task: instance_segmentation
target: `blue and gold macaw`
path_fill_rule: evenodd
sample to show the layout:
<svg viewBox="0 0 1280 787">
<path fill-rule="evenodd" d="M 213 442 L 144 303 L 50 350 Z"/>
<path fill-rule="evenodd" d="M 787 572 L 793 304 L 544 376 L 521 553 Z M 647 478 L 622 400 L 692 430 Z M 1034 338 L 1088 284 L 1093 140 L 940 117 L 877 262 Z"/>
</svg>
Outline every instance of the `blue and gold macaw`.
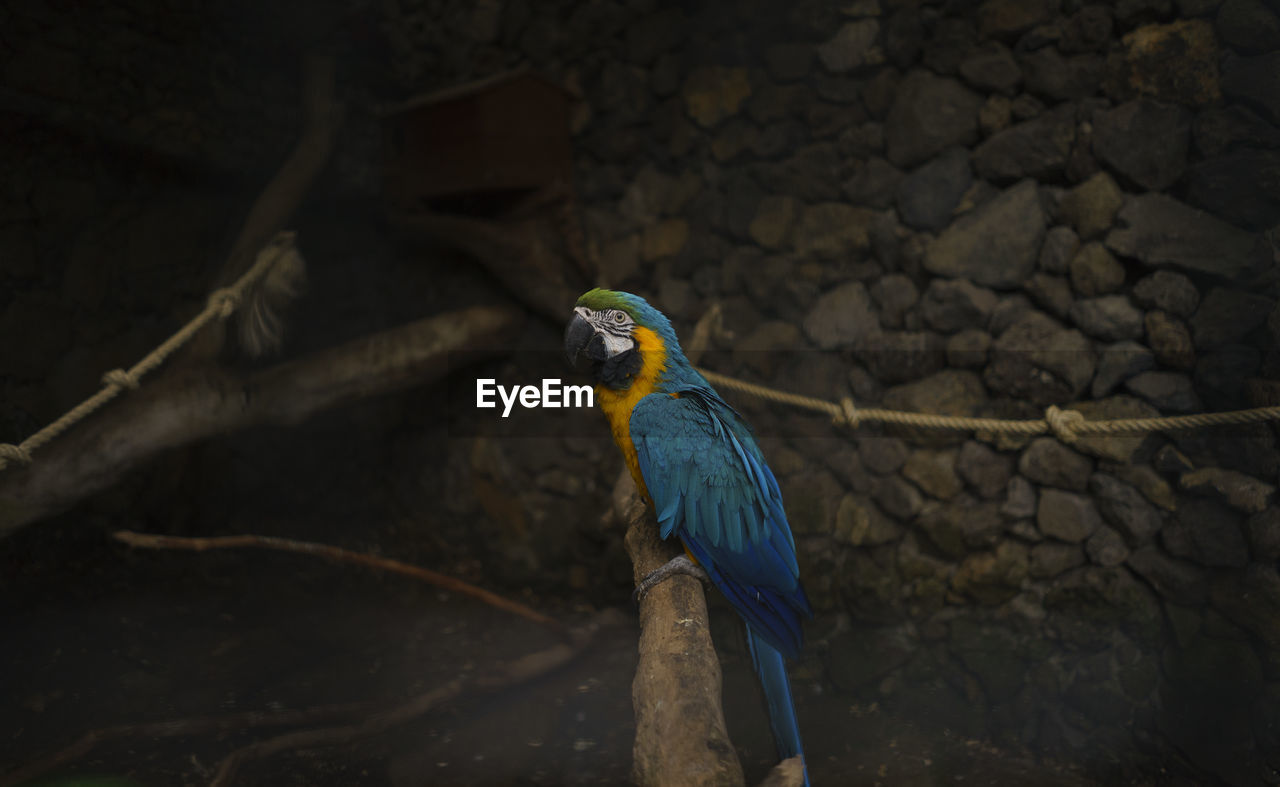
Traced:
<svg viewBox="0 0 1280 787">
<path fill-rule="evenodd" d="M 679 537 L 689 557 L 679 557 L 641 582 L 640 592 L 677 570 L 690 574 L 695 562 L 745 620 L 749 649 L 766 697 L 772 731 L 781 759 L 803 754 L 784 658 L 797 658 L 802 646 L 801 619 L 813 615 L 800 582 L 794 542 L 783 508 L 780 490 L 745 421 L 721 398 L 685 357 L 669 320 L 638 295 L 595 288 L 579 298 L 565 336 L 565 350 L 571 364 L 584 355 L 596 380 L 596 398 L 609 421 L 614 438 L 642 495 L 654 506 L 662 538 Z"/>
</svg>

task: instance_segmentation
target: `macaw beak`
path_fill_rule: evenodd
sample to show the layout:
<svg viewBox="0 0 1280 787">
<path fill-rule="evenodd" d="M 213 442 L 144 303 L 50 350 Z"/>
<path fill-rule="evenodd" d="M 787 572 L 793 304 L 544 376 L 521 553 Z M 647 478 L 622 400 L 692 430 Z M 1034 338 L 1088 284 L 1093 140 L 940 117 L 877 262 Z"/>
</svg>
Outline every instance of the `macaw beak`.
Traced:
<svg viewBox="0 0 1280 787">
<path fill-rule="evenodd" d="M 591 324 L 579 313 L 575 313 L 565 331 L 564 347 L 566 358 L 571 366 L 576 366 L 579 355 L 585 351 L 588 357 L 597 360 L 602 360 L 604 355 L 603 342 Z"/>
</svg>

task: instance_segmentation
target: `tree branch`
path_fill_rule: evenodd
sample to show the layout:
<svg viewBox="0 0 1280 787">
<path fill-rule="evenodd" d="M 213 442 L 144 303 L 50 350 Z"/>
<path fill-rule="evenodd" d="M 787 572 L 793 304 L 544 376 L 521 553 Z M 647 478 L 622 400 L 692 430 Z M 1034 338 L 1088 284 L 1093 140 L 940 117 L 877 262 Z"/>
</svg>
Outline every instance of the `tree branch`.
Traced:
<svg viewBox="0 0 1280 787">
<path fill-rule="evenodd" d="M 377 394 L 386 393 L 437 381 L 448 375 L 451 354 L 467 352 L 470 359 L 487 352 L 496 353 L 516 334 L 524 317 L 509 309 L 474 307 L 440 315 L 374 334 L 245 376 L 216 368 L 180 369 L 160 377 L 94 415 L 47 446 L 33 465 L 0 473 L 0 538 L 33 521 L 61 512 L 79 500 L 119 481 L 124 475 L 157 453 L 215 435 L 258 424 L 296 424 L 319 412 Z"/>
</svg>

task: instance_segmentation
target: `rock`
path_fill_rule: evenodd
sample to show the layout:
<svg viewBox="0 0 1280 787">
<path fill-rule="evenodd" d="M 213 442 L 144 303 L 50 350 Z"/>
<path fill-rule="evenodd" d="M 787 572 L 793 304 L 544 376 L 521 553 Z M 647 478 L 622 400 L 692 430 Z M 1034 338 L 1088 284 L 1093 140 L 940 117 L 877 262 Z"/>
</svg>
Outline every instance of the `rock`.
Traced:
<svg viewBox="0 0 1280 787">
<path fill-rule="evenodd" d="M 1122 463 L 1131 461 L 1133 456 L 1142 445 L 1146 438 L 1143 434 L 1080 435 L 1073 445 L 1075 449 L 1085 454 L 1098 458 Z M 1150 417 L 1158 416 L 1159 412 L 1149 404 L 1133 397 L 1118 395 L 1095 401 L 1074 402 L 1069 408 L 1080 412 L 1088 420 L 1103 420 Z"/>
<path fill-rule="evenodd" d="M 718 66 L 702 66 L 693 70 L 686 79 L 682 91 L 685 108 L 690 117 L 704 128 L 713 128 L 739 111 L 743 103 L 752 94 L 746 68 Z"/>
<path fill-rule="evenodd" d="M 992 341 L 991 335 L 980 329 L 973 328 L 961 330 L 947 339 L 945 350 L 948 365 L 957 368 L 982 368 L 987 363 L 987 354 Z"/>
<path fill-rule="evenodd" d="M 885 408 L 929 413 L 964 416 L 975 416 L 986 398 L 982 381 L 976 373 L 966 370 L 955 370 L 949 369 L 938 372 L 918 381 L 894 386 L 886 390 L 881 402 Z"/>
<path fill-rule="evenodd" d="M 1025 290 L 1035 304 L 1039 306 L 1055 317 L 1061 319 L 1066 318 L 1073 304 L 1071 289 L 1064 277 L 1052 275 L 1041 271 L 1034 274 L 1027 281 L 1024 286 Z"/>
<path fill-rule="evenodd" d="M 1155 468 L 1161 472 L 1170 474 L 1186 472 L 1195 468 L 1191 460 L 1179 451 L 1171 444 L 1165 444 L 1156 453 L 1154 457 Z"/>
<path fill-rule="evenodd" d="M 897 94 L 886 120 L 885 134 L 888 159 L 901 168 L 913 166 L 954 145 L 968 145 L 977 139 L 977 113 L 983 100 L 954 79 L 936 76 L 925 70 L 915 70 L 906 75 L 898 86 Z"/>
<path fill-rule="evenodd" d="M 897 207 L 905 224 L 914 228 L 935 231 L 943 228 L 949 223 L 953 212 L 972 182 L 968 152 L 963 148 L 956 147 L 948 150 L 901 180 L 896 190 Z"/>
<path fill-rule="evenodd" d="M 1072 543 L 1084 542 L 1102 524 L 1100 515 L 1090 498 L 1084 495 L 1053 489 L 1045 489 L 1041 491 L 1037 513 L 1037 527 L 1047 536 Z"/>
<path fill-rule="evenodd" d="M 985 326 L 997 300 L 995 293 L 988 289 L 977 286 L 965 279 L 933 279 L 922 296 L 919 307 L 922 318 L 931 328 L 946 333 L 952 333 L 963 329 Z"/>
<path fill-rule="evenodd" d="M 900 273 L 892 273 L 881 277 L 870 287 L 870 294 L 878 306 L 881 324 L 887 328 L 902 328 L 904 314 L 916 304 L 919 298 L 919 294 L 915 285 L 909 277 Z"/>
<path fill-rule="evenodd" d="M 840 481 L 854 491 L 869 494 L 873 487 L 872 477 L 863 465 L 857 451 L 849 446 L 842 445 L 838 450 L 822 454 L 827 465 Z"/>
<path fill-rule="evenodd" d="M 1155 358 L 1161 363 L 1176 369 L 1189 370 L 1195 366 L 1195 353 L 1190 334 L 1182 322 L 1162 311 L 1155 310 L 1147 313 L 1144 320 L 1148 343 L 1154 352 Z"/>
<path fill-rule="evenodd" d="M 799 329 L 793 323 L 780 320 L 770 320 L 758 324 L 737 342 L 733 350 L 733 356 L 735 361 L 769 380 L 776 375 L 782 362 L 788 354 L 804 348 L 806 344 Z"/>
<path fill-rule="evenodd" d="M 1263 55 L 1230 59 L 1226 62 L 1222 79 L 1222 89 L 1227 96 L 1259 110 L 1272 124 L 1280 124 L 1280 50 Z"/>
<path fill-rule="evenodd" d="M 1094 464 L 1091 460 L 1069 448 L 1053 437 L 1038 437 L 1024 450 L 1018 462 L 1018 472 L 1027 479 L 1038 484 L 1076 491 L 1085 491 Z"/>
<path fill-rule="evenodd" d="M 782 248 L 786 243 L 800 206 L 797 200 L 788 195 L 769 195 L 760 200 L 755 215 L 748 228 L 748 235 L 758 244 L 768 249 L 775 250 Z"/>
<path fill-rule="evenodd" d="M 984 499 L 992 499 L 1003 497 L 1006 485 L 1013 474 L 1014 463 L 1012 458 L 996 452 L 981 442 L 970 440 L 965 442 L 960 451 L 957 461 L 957 470 L 961 477 Z"/>
<path fill-rule="evenodd" d="M 971 20 L 957 17 L 945 16 L 931 21 L 930 29 L 931 33 L 923 47 L 922 58 L 924 66 L 939 74 L 953 74 L 965 56 L 976 47 L 978 40 L 977 32 Z"/>
<path fill-rule="evenodd" d="M 1280 130 L 1264 120 L 1248 108 L 1237 104 L 1225 107 L 1211 107 L 1199 112 L 1193 124 L 1193 137 L 1197 148 L 1206 156 L 1217 156 L 1239 146 L 1258 148 L 1280 148 Z"/>
<path fill-rule="evenodd" d="M 884 54 L 877 45 L 880 27 L 876 19 L 868 18 L 847 23 L 827 42 L 817 47 L 818 58 L 828 70 L 834 73 L 844 73 L 866 65 L 875 65 L 884 62 Z"/>
<path fill-rule="evenodd" d="M 804 79 L 809 73 L 814 57 L 813 47 L 806 43 L 781 43 L 769 46 L 765 52 L 765 64 L 770 76 L 780 82 L 790 82 Z"/>
<path fill-rule="evenodd" d="M 835 532 L 837 507 L 844 491 L 830 473 L 822 469 L 792 476 L 784 479 L 780 485 L 783 497 L 787 502 L 787 516 L 794 532 L 800 534 L 831 534 Z"/>
<path fill-rule="evenodd" d="M 1273 675 L 1280 664 L 1280 579 L 1274 566 L 1254 565 L 1244 572 L 1225 572 L 1217 576 L 1210 587 L 1210 599 L 1213 606 L 1222 612 L 1225 616 L 1260 640 L 1267 655 L 1269 669 Z"/>
<path fill-rule="evenodd" d="M 1012 39 L 1032 28 L 1051 19 L 1058 13 L 1059 0 L 1031 0 L 1027 2 L 1020 0 L 985 0 L 978 8 L 976 17 L 980 33 L 983 38 Z"/>
<path fill-rule="evenodd" d="M 1213 467 L 1207 467 L 1183 473 L 1179 480 L 1179 485 L 1183 490 L 1201 495 L 1215 494 L 1233 508 L 1246 513 L 1258 513 L 1267 509 L 1275 491 L 1275 486 L 1237 471 Z"/>
<path fill-rule="evenodd" d="M 1146 499 L 1158 507 L 1168 511 L 1176 510 L 1176 502 L 1172 488 L 1150 465 L 1137 465 L 1127 464 L 1111 468 L 1111 472 L 1122 480 L 1138 489 Z M 1167 443 L 1165 447 L 1174 450 Z"/>
<path fill-rule="evenodd" d="M 1091 394 L 1096 400 L 1105 396 L 1117 385 L 1135 374 L 1155 368 L 1155 357 L 1148 348 L 1134 341 L 1126 340 L 1109 345 L 1101 350 L 1091 388 Z"/>
<path fill-rule="evenodd" d="M 943 343 L 936 333 L 918 331 L 883 331 L 875 336 L 874 342 L 864 342 L 855 349 L 856 358 L 865 365 L 870 373 L 883 383 L 894 384 L 915 380 L 938 371 L 945 365 L 945 352 Z"/>
<path fill-rule="evenodd" d="M 1163 617 L 1158 599 L 1151 590 L 1122 567 L 1083 566 L 1058 577 L 1044 597 L 1044 606 L 1050 612 L 1049 622 L 1069 647 L 1085 648 L 1092 653 L 1113 647 L 1116 628 L 1134 639 L 1145 649 L 1156 649 L 1163 638 Z"/>
<path fill-rule="evenodd" d="M 1205 348 L 1238 342 L 1264 324 L 1275 305 L 1273 299 L 1240 290 L 1214 286 L 1206 295 L 1189 321 L 1196 348 Z"/>
<path fill-rule="evenodd" d="M 1045 541 L 1032 547 L 1030 551 L 1028 572 L 1031 577 L 1038 579 L 1050 579 L 1082 565 L 1087 561 L 1084 551 L 1078 544 Z"/>
<path fill-rule="evenodd" d="M 1087 298 L 1113 293 L 1121 287 L 1125 279 L 1125 271 L 1122 265 L 1110 254 L 1102 243 L 1094 241 L 1084 245 L 1071 261 L 1069 268 L 1072 285 L 1076 292 Z"/>
<path fill-rule="evenodd" d="M 919 649 L 918 638 L 908 625 L 874 626 L 859 625 L 856 631 L 834 637 L 831 641 L 829 655 L 829 669 L 832 682 L 843 690 L 852 691 L 871 685 L 889 675 L 910 659 Z"/>
<path fill-rule="evenodd" d="M 1254 236 L 1162 194 L 1151 193 L 1128 198 L 1119 215 L 1123 227 L 1112 230 L 1106 237 L 1106 246 L 1117 254 L 1137 259 L 1152 267 L 1167 265 L 1197 273 L 1209 273 L 1229 280 L 1237 278 L 1257 261 Z"/>
<path fill-rule="evenodd" d="M 1112 33 L 1113 23 L 1110 9 L 1103 5 L 1086 5 L 1068 17 L 1062 29 L 1062 34 L 1057 47 L 1062 53 L 1073 54 L 1105 50 L 1110 42 Z"/>
<path fill-rule="evenodd" d="M 1245 532 L 1255 561 L 1260 562 L 1280 560 L 1280 507 L 1272 507 L 1251 515 L 1246 521 Z"/>
<path fill-rule="evenodd" d="M 900 521 L 910 521 L 923 509 L 924 499 L 919 490 L 899 475 L 890 475 L 877 478 L 874 483 L 873 498 L 886 513 Z"/>
<path fill-rule="evenodd" d="M 1052 179 L 1061 174 L 1076 138 L 1075 108 L 1068 104 L 994 134 L 974 150 L 974 169 L 980 177 L 999 183 L 1006 183 L 1025 177 Z"/>
<path fill-rule="evenodd" d="M 794 243 L 798 252 L 803 255 L 837 256 L 855 252 L 866 251 L 870 245 L 870 228 L 875 214 L 867 209 L 841 203 L 832 202 L 813 205 L 804 208 L 794 235 Z"/>
<path fill-rule="evenodd" d="M 1106 60 L 1101 55 L 1086 54 L 1064 57 L 1053 47 L 1044 47 L 1033 51 L 1020 54 L 1018 60 L 1023 74 L 1024 88 L 1030 93 L 1056 103 L 1063 101 L 1084 99 L 1094 94 L 1102 81 L 1106 70 Z"/>
<path fill-rule="evenodd" d="M 1173 372 L 1149 371 L 1137 375 L 1127 380 L 1125 384 L 1126 389 L 1144 398 L 1161 411 L 1189 412 L 1201 409 L 1201 404 L 1188 375 Z"/>
<path fill-rule="evenodd" d="M 1280 152 L 1244 149 L 1197 162 L 1189 169 L 1187 197 L 1188 201 L 1242 226 L 1262 230 L 1268 228 L 1280 220 Z"/>
<path fill-rule="evenodd" d="M 952 450 L 916 449 L 910 452 L 902 469 L 902 474 L 927 494 L 942 500 L 948 500 L 956 496 L 963 488 L 963 484 L 955 470 L 956 452 Z"/>
<path fill-rule="evenodd" d="M 782 86 L 771 84 L 764 84 L 754 91 L 746 106 L 746 111 L 750 118 L 762 126 L 779 121 L 789 120 L 803 116 L 807 108 L 815 102 L 813 91 L 808 87 L 801 85 L 788 85 Z"/>
<path fill-rule="evenodd" d="M 642 235 L 640 253 L 643 260 L 650 261 L 674 255 L 681 251 L 688 241 L 689 229 L 687 222 L 682 219 L 673 218 L 660 221 L 645 228 Z"/>
<path fill-rule="evenodd" d="M 630 61 L 642 66 L 650 64 L 661 54 L 676 48 L 684 39 L 690 27 L 684 13 L 677 8 L 668 8 L 638 19 L 627 26 L 625 30 L 628 57 Z"/>
<path fill-rule="evenodd" d="M 1114 341 L 1140 338 L 1143 334 L 1143 312 L 1133 306 L 1128 297 L 1124 295 L 1107 295 L 1094 298 L 1085 298 L 1076 300 L 1070 310 L 1070 319 L 1086 334 L 1105 341 Z"/>
<path fill-rule="evenodd" d="M 1127 559 L 1127 565 L 1139 576 L 1146 581 L 1162 596 L 1176 603 L 1191 606 L 1203 604 L 1207 595 L 1208 585 L 1204 571 L 1194 564 L 1173 558 L 1154 546 L 1146 546 L 1132 552 Z"/>
<path fill-rule="evenodd" d="M 952 577 L 952 587 L 960 594 L 971 598 L 981 604 L 992 605 L 1001 604 L 1017 595 L 1028 573 L 1029 548 L 1010 539 L 1000 543 L 994 552 L 980 552 L 966 556 Z M 1005 675 L 1004 681 L 1011 676 Z"/>
<path fill-rule="evenodd" d="M 1009 99 L 1002 95 L 994 94 L 988 97 L 979 111 L 979 127 L 983 136 L 990 136 L 1008 127 L 1011 121 L 1012 105 Z"/>
<path fill-rule="evenodd" d="M 1219 50 L 1210 22 L 1202 20 L 1181 20 L 1168 24 L 1147 25 L 1133 31 L 1122 38 L 1125 47 L 1121 75 L 1127 89 L 1156 100 L 1188 106 L 1203 106 L 1217 101 L 1221 95 L 1217 65 Z"/>
<path fill-rule="evenodd" d="M 959 73 L 970 85 L 984 92 L 996 92 L 1013 95 L 1022 78 L 1019 67 L 1008 48 L 1001 44 L 993 42 L 982 46 L 969 54 L 959 65 Z"/>
<path fill-rule="evenodd" d="M 873 546 L 897 540 L 901 535 L 901 529 L 872 502 L 853 494 L 845 494 L 841 499 L 836 515 L 835 534 L 836 541 L 854 546 Z"/>
<path fill-rule="evenodd" d="M 971 549 L 985 549 L 993 547 L 999 542 L 1003 522 L 998 515 L 998 505 L 990 501 L 979 502 L 962 495 L 945 504 L 937 504 L 927 507 L 915 520 L 915 527 L 943 554 L 953 559 L 963 559 Z"/>
<path fill-rule="evenodd" d="M 810 203 L 827 203 L 839 199 L 842 185 L 852 173 L 852 165 L 844 156 L 838 145 L 828 142 L 818 142 L 801 148 L 789 158 L 778 162 L 767 162 L 753 167 L 752 171 L 761 183 L 769 183 L 771 192 L 782 194 L 788 194 L 803 202 Z"/>
<path fill-rule="evenodd" d="M 1002 297 L 993 310 L 988 322 L 988 331 L 994 336 L 999 336 L 1034 310 L 1028 297 L 1022 293 L 1014 293 Z"/>
<path fill-rule="evenodd" d="M 1109 174 L 1101 171 L 1066 192 L 1059 204 L 1058 210 L 1060 217 L 1073 227 L 1079 236 L 1086 239 L 1101 235 L 1110 227 L 1124 200 L 1123 194 Z"/>
<path fill-rule="evenodd" d="M 1031 273 L 1045 230 L 1045 221 L 1034 180 L 1024 180 L 956 221 L 927 246 L 923 263 L 925 269 L 934 274 L 954 278 L 968 278 L 981 285 L 1000 288 L 1015 287 Z"/>
<path fill-rule="evenodd" d="M 1185 168 L 1190 139 L 1191 115 L 1185 108 L 1138 98 L 1095 116 L 1093 139 L 1093 151 L 1098 158 L 1121 175 L 1146 190 L 1163 190 L 1175 183 L 1182 175 Z"/>
<path fill-rule="evenodd" d="M 1256 348 L 1247 345 L 1233 344 L 1219 347 L 1202 354 L 1196 364 L 1194 375 L 1202 395 L 1211 409 L 1241 409 L 1255 403 L 1246 400 L 1246 383 L 1259 371 L 1263 357 Z"/>
<path fill-rule="evenodd" d="M 1170 271 L 1158 271 L 1144 277 L 1135 284 L 1132 294 L 1135 300 L 1145 308 L 1165 311 L 1183 318 L 1190 317 L 1195 311 L 1199 302 L 1199 294 L 1193 283 L 1184 275 Z"/>
<path fill-rule="evenodd" d="M 1104 520 L 1117 529 L 1129 546 L 1136 548 L 1148 544 L 1163 525 L 1161 514 L 1136 488 L 1112 476 L 1102 473 L 1095 473 L 1090 476 L 1088 487 Z"/>
<path fill-rule="evenodd" d="M 1006 498 L 1000 509 L 1000 514 L 1009 519 L 1023 519 L 1035 516 L 1037 505 L 1037 494 L 1034 486 L 1026 479 L 1021 476 L 1015 475 L 1009 481 L 1006 487 Z"/>
<path fill-rule="evenodd" d="M 904 177 L 903 173 L 886 160 L 877 156 L 871 156 L 842 187 L 843 194 L 853 203 L 881 209 L 890 207 L 893 203 L 897 189 Z"/>
<path fill-rule="evenodd" d="M 858 453 L 863 466 L 874 473 L 882 475 L 894 473 L 902 467 L 908 455 L 908 449 L 904 441 L 898 438 L 886 437 L 868 437 L 859 439 L 858 446 Z"/>
<path fill-rule="evenodd" d="M 1247 53 L 1260 53 L 1280 49 L 1280 19 L 1259 0 L 1226 0 L 1219 9 L 1216 20 L 1216 29 L 1223 42 L 1239 51 Z"/>
<path fill-rule="evenodd" d="M 1164 528 L 1161 534 L 1162 543 L 1171 554 L 1210 567 L 1243 567 L 1249 563 L 1249 553 L 1237 514 L 1218 501 L 1205 499 L 1195 499 L 1182 503 L 1174 515 L 1173 521 Z"/>
<path fill-rule="evenodd" d="M 1048 273 L 1063 274 L 1068 272 L 1070 263 L 1079 248 L 1079 239 L 1076 233 L 1070 227 L 1056 226 L 1048 230 L 1038 256 L 1038 268 Z"/>
<path fill-rule="evenodd" d="M 1129 555 L 1129 550 L 1120 534 L 1105 525 L 1098 528 L 1086 542 L 1085 549 L 1092 562 L 1104 567 L 1110 567 L 1117 566 L 1125 562 Z"/>
<path fill-rule="evenodd" d="M 1093 376 L 1095 356 L 1089 341 L 1079 331 L 1064 329 L 1043 313 L 1030 311 L 993 341 L 990 353 L 991 360 L 982 376 L 992 390 L 1018 398 L 1026 398 L 1040 406 L 1074 400 Z"/>
<path fill-rule="evenodd" d="M 803 326 L 806 335 L 821 349 L 827 350 L 848 347 L 865 341 L 879 330 L 878 322 L 865 286 L 859 282 L 848 282 L 822 295 L 804 319 Z"/>
</svg>

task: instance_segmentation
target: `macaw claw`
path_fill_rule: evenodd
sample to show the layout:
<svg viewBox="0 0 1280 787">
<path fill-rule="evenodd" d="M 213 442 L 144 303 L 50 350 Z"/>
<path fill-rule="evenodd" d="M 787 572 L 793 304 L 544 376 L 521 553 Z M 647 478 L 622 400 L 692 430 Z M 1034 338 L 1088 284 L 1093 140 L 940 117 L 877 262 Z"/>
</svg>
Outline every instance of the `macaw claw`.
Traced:
<svg viewBox="0 0 1280 787">
<path fill-rule="evenodd" d="M 645 576 L 636 587 L 632 595 L 633 600 L 637 602 L 644 598 L 654 586 L 676 574 L 682 574 L 698 578 L 705 586 L 710 586 L 711 582 L 710 578 L 706 571 L 695 563 L 687 555 L 681 555 L 674 558 Z"/>
</svg>

